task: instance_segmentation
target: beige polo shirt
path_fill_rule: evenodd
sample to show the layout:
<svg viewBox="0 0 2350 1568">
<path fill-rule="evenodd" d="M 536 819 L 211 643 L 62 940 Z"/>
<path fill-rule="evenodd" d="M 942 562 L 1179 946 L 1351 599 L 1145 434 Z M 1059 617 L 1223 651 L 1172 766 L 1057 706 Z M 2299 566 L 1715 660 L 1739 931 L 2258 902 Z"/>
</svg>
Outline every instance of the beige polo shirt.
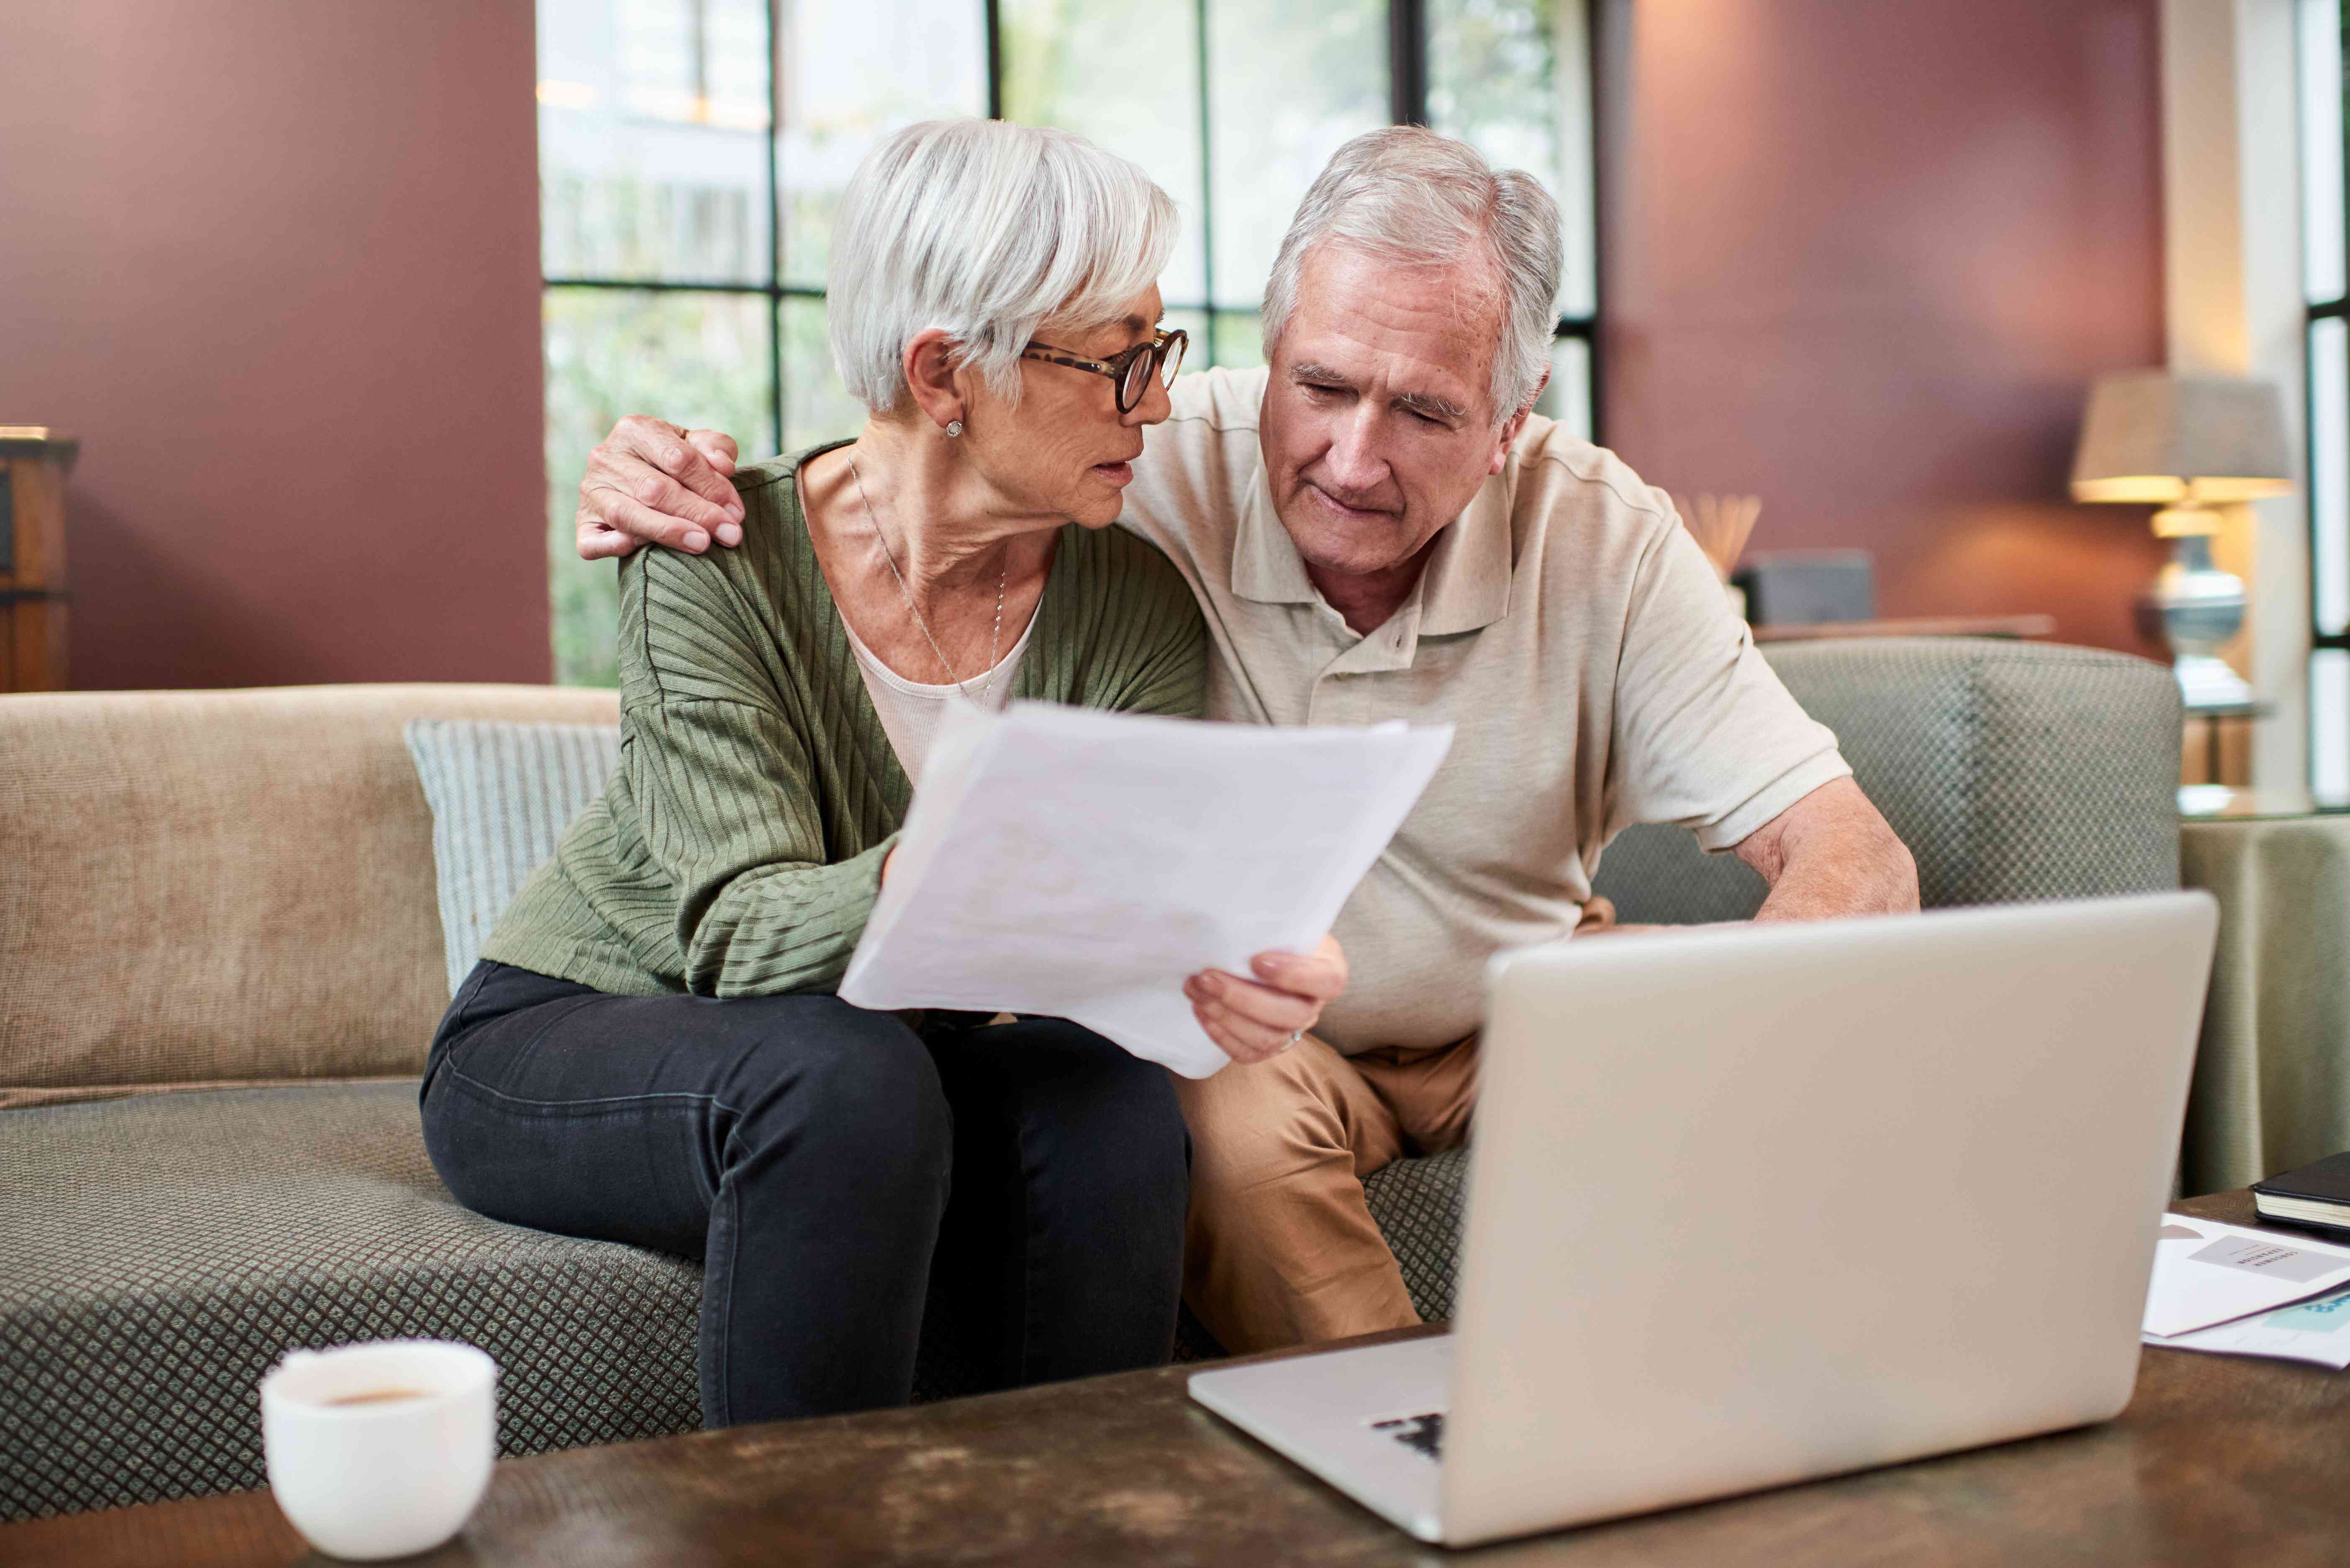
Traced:
<svg viewBox="0 0 2350 1568">
<path fill-rule="evenodd" d="M 1348 955 L 1352 982 L 1316 1032 L 1344 1051 L 1446 1044 L 1478 1027 L 1483 964 L 1497 950 L 1564 939 L 1574 929 L 1603 845 L 1626 825 L 1664 821 L 1690 828 L 1708 850 L 1727 850 L 1823 784 L 1849 773 L 1830 731 L 1805 716 L 1761 657 L 1668 500 L 1612 455 L 1539 417 L 1529 419 L 1504 467 L 1439 538 L 1419 587 L 1383 627 L 1358 637 L 1315 591 L 1272 504 L 1256 431 L 1266 372 L 1217 369 L 1178 379 L 1170 421 L 1149 432 L 1120 520 L 1163 549 L 1185 574 L 1203 608 L 1213 644 L 1207 707 L 1211 719 L 1283 724 L 1453 723 L 1455 742 L 1430 786 L 1347 906 L 1335 929 Z"/>
</svg>

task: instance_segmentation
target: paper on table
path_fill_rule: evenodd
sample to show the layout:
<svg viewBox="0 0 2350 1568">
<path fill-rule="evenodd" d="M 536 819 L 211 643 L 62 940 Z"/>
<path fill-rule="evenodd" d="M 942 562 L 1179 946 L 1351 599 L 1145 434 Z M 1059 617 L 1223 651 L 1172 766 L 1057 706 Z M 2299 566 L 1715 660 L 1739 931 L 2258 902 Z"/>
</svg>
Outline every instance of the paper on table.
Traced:
<svg viewBox="0 0 2350 1568">
<path fill-rule="evenodd" d="M 1021 702 L 996 715 L 958 705 L 936 735 L 889 874 L 838 991 L 844 1000 L 866 1008 L 936 1007 L 1065 1016 L 1190 1077 L 1207 1077 L 1229 1060 L 1195 1021 L 1180 987 L 1190 973 L 1213 967 L 1245 975 L 1256 952 L 1312 948 L 1409 810 L 1449 749 L 1451 727 L 1287 728 L 1191 722 Z"/>
<path fill-rule="evenodd" d="M 2168 1338 L 2142 1334 L 2146 1343 L 2199 1351 L 2293 1359 L 2340 1369 L 2350 1366 L 2350 1291 L 2338 1291 L 2327 1295 Z"/>
<path fill-rule="evenodd" d="M 2163 1340 L 2271 1309 L 2350 1284 L 2350 1251 L 2293 1237 L 2166 1213 L 2158 1238 L 2142 1328 L 2145 1334 Z"/>
</svg>

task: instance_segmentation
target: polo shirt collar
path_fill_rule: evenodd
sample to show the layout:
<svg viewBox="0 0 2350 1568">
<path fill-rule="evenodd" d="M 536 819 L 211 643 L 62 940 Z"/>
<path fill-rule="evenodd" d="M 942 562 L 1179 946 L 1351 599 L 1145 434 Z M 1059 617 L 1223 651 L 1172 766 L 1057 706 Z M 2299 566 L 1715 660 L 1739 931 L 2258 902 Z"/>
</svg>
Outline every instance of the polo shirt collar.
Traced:
<svg viewBox="0 0 2350 1568">
<path fill-rule="evenodd" d="M 1440 535 L 1415 597 L 1420 607 L 1419 634 L 1440 635 L 1474 631 L 1502 619 L 1508 612 L 1513 554 L 1505 475 L 1490 476 L 1458 519 Z M 1254 602 L 1271 604 L 1313 604 L 1321 600 L 1271 500 L 1267 475 L 1260 466 L 1238 511 L 1231 581 L 1236 597 Z"/>
<path fill-rule="evenodd" d="M 1266 471 L 1259 464 L 1239 510 L 1234 542 L 1232 580 L 1234 594 L 1243 599 L 1267 604 L 1316 603 L 1320 598 L 1272 502 Z"/>
<path fill-rule="evenodd" d="M 1477 630 L 1501 620 L 1509 612 L 1513 569 L 1513 543 L 1508 498 L 1510 472 L 1488 477 L 1454 524 L 1440 536 L 1423 573 L 1420 635 L 1448 635 Z"/>
</svg>

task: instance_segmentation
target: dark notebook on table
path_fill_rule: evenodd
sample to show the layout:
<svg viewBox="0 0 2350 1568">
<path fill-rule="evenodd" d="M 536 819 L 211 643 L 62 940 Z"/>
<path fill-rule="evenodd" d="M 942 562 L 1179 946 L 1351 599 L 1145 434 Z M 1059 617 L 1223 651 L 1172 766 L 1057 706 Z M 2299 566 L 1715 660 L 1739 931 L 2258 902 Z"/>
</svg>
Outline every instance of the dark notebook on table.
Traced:
<svg viewBox="0 0 2350 1568">
<path fill-rule="evenodd" d="M 2262 1217 L 2350 1234 L 2350 1153 L 2342 1153 L 2271 1178 L 2251 1186 L 2257 1211 Z"/>
</svg>

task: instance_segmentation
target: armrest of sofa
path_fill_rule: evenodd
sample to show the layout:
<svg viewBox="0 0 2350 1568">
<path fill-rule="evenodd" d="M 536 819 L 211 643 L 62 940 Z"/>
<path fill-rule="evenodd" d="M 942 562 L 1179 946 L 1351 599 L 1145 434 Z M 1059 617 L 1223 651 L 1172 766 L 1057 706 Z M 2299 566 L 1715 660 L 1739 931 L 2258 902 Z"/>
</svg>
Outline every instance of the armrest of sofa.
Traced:
<svg viewBox="0 0 2350 1568">
<path fill-rule="evenodd" d="M 1887 639 L 1779 644 L 1765 652 L 1783 681 L 1810 713 L 1834 730 L 1858 782 L 1914 853 L 1928 908 L 2158 890 L 2178 886 L 2177 802 L 2183 711 L 2168 669 L 2126 655 L 2060 645 L 1957 639 Z M 1680 829 L 1647 825 L 1626 831 L 1606 849 L 1594 881 L 1627 921 L 1679 923 L 1750 918 L 1764 896 L 1762 879 L 1731 855 L 1706 857 Z"/>
</svg>

